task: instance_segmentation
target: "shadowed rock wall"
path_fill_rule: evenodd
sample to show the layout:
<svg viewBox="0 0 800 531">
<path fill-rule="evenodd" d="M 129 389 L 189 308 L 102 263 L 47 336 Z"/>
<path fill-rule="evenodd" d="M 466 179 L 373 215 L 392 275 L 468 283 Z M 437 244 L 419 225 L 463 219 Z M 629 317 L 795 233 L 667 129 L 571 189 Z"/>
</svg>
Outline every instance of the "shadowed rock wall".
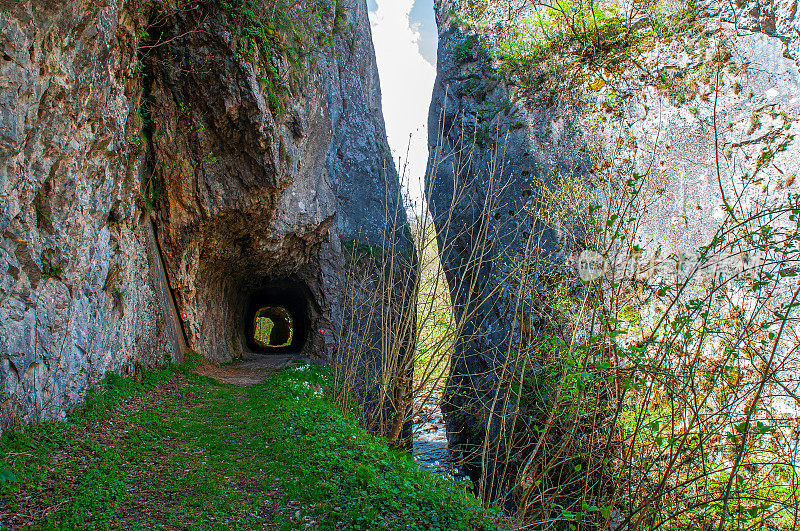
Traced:
<svg viewBox="0 0 800 531">
<path fill-rule="evenodd" d="M 283 57 L 265 57 L 259 48 L 251 57 L 222 9 L 211 8 L 178 15 L 159 37 L 167 43 L 146 59 L 153 68 L 148 105 L 152 111 L 153 173 L 166 185 L 165 207 L 157 213 L 159 232 L 180 309 L 189 315 L 185 327 L 191 348 L 224 362 L 244 352 L 240 331 L 246 297 L 264 283 L 295 276 L 313 292 L 312 329 L 330 329 L 333 334 L 314 335 L 309 355 L 326 360 L 330 353 L 325 341 L 335 336 L 335 311 L 342 294 L 336 280 L 342 268 L 341 240 L 384 245 L 384 228 L 399 207 L 399 182 L 389 154 L 380 104 L 380 92 L 366 9 L 359 1 L 346 6 L 348 25 L 336 30 L 332 11 L 322 14 L 321 26 L 308 27 L 306 10 L 299 9 L 292 15 L 309 34 L 302 66 L 291 66 Z M 264 81 L 271 66 L 289 89 L 278 109 Z M 332 44 L 317 45 L 312 41 L 315 30 L 335 37 Z M 402 211 L 397 226 L 406 226 Z"/>
</svg>

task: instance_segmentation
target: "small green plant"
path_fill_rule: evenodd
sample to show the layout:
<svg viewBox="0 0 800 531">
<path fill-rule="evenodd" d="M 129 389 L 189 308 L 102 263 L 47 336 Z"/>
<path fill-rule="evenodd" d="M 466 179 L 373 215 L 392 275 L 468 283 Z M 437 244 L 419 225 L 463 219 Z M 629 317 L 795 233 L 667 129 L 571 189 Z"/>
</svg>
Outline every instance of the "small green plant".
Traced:
<svg viewBox="0 0 800 531">
<path fill-rule="evenodd" d="M 142 152 L 145 145 L 145 140 L 142 132 L 130 135 L 128 142 L 132 149 L 132 151 L 136 156 Z"/>
<path fill-rule="evenodd" d="M 60 279 L 62 275 L 64 266 L 67 263 L 62 259 L 55 260 L 51 258 L 49 254 L 43 253 L 42 260 L 43 271 L 42 274 L 42 278 L 47 279 L 53 278 Z"/>
<path fill-rule="evenodd" d="M 278 94 L 274 92 L 270 92 L 268 95 L 268 104 L 270 109 L 274 115 L 279 116 L 283 114 L 285 108 L 283 102 Z"/>
<path fill-rule="evenodd" d="M 486 89 L 484 84 L 479 76 L 473 76 L 468 79 L 464 84 L 464 91 L 468 94 L 474 97 L 478 98 L 485 94 Z"/>
<path fill-rule="evenodd" d="M 37 217 L 38 218 L 40 218 L 44 220 L 52 226 L 53 225 L 53 221 L 51 217 L 44 210 L 38 206 L 36 206 L 35 209 Z"/>
<path fill-rule="evenodd" d="M 476 145 L 482 148 L 486 148 L 490 144 L 492 137 L 490 128 L 490 124 L 482 124 L 476 127 L 474 135 L 474 141 Z"/>
<path fill-rule="evenodd" d="M 343 0 L 335 0 L 335 7 L 334 22 L 333 26 L 334 30 L 334 34 L 342 34 L 349 25 L 343 2 Z"/>
<path fill-rule="evenodd" d="M 464 63 L 474 59 L 474 51 L 478 44 L 478 38 L 474 36 L 469 36 L 456 45 L 453 56 L 457 63 Z"/>
<path fill-rule="evenodd" d="M 141 206 L 145 209 L 151 212 L 157 210 L 159 204 L 166 196 L 166 185 L 164 181 L 162 172 L 158 170 L 151 172 L 143 184 L 144 191 L 141 197 Z"/>
<path fill-rule="evenodd" d="M 752 135 L 756 130 L 760 128 L 762 124 L 760 118 L 757 113 L 753 113 L 750 118 L 749 127 L 747 133 Z"/>
<path fill-rule="evenodd" d="M 0 485 L 16 481 L 16 478 L 12 471 L 7 468 L 1 461 L 0 464 Z"/>
</svg>

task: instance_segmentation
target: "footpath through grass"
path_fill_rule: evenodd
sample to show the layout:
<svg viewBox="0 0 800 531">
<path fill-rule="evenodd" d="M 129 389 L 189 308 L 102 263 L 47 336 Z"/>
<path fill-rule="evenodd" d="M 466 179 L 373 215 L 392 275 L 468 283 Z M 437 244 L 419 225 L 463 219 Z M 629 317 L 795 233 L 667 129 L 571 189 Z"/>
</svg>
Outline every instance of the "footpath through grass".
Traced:
<svg viewBox="0 0 800 531">
<path fill-rule="evenodd" d="M 222 384 L 189 373 L 185 368 L 143 372 L 139 379 L 109 377 L 102 391 L 88 398 L 87 408 L 64 422 L 48 423 L 0 439 L 0 505 L 0 529 L 394 529 L 496 529 L 498 519 L 485 512 L 475 498 L 455 485 L 417 467 L 407 454 L 390 450 L 382 438 L 369 435 L 325 399 L 329 381 L 324 370 L 306 366 L 286 370 L 262 384 L 248 388 Z"/>
</svg>

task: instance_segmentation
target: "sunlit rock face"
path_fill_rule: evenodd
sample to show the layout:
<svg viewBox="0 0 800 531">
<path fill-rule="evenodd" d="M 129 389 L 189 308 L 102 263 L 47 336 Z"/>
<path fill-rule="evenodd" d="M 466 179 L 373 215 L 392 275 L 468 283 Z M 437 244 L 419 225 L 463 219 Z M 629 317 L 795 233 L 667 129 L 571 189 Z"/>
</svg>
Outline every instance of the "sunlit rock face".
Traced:
<svg viewBox="0 0 800 531">
<path fill-rule="evenodd" d="M 158 303 L 148 275 L 153 257 L 147 248 L 148 228 L 136 203 L 141 158 L 127 141 L 134 130 L 131 121 L 140 89 L 132 76 L 136 57 L 136 15 L 122 2 L 33 1 L 0 3 L 2 108 L 0 128 L 0 368 L 0 428 L 15 420 L 37 420 L 61 415 L 70 404 L 80 401 L 87 389 L 111 370 L 125 373 L 137 363 L 148 365 L 171 360 Z"/>
<path fill-rule="evenodd" d="M 797 15 L 800 5 L 797 0 L 772 0 L 768 2 L 762 2 L 743 0 L 736 2 L 724 2 L 716 0 L 705 0 L 698 3 L 702 6 L 704 17 L 718 17 L 729 24 L 733 24 L 741 30 L 755 32 L 780 39 L 786 46 L 784 55 L 796 61 L 800 60 L 800 19 Z M 772 43 L 768 47 L 775 47 L 780 45 Z"/>
<path fill-rule="evenodd" d="M 398 248 L 409 245 L 398 180 L 388 148 L 380 103 L 380 91 L 365 1 L 348 2 L 343 11 L 296 5 L 287 18 L 304 31 L 291 64 L 287 52 L 267 53 L 242 36 L 243 19 L 211 1 L 164 14 L 123 0 L 108 2 L 0 2 L 2 110 L 0 129 L 0 234 L 0 325 L 0 425 L 60 416 L 109 371 L 121 372 L 181 358 L 181 343 L 214 361 L 227 361 L 250 353 L 245 336 L 249 301 L 271 283 L 280 282 L 302 291 L 309 335 L 301 353 L 320 363 L 334 356 L 339 327 L 350 317 L 342 309 L 342 277 L 350 262 L 341 242 Z M 364 338 L 380 330 L 365 328 Z"/>
<path fill-rule="evenodd" d="M 484 51 L 475 29 L 455 16 L 460 2 L 441 0 L 436 3 L 439 38 L 438 71 L 429 118 L 430 158 L 426 180 L 457 320 L 462 328 L 443 405 L 451 449 L 461 453 L 472 479 L 482 478 L 489 497 L 506 489 L 515 478 L 498 475 L 492 455 L 502 455 L 507 441 L 501 421 L 515 418 L 521 431 L 531 430 L 537 419 L 505 403 L 506 389 L 498 384 L 505 375 L 520 368 L 506 363 L 509 354 L 536 337 L 557 336 L 563 332 L 552 317 L 556 298 L 547 279 L 556 267 L 572 268 L 572 259 L 587 244 L 580 212 L 548 193 L 566 182 L 576 183 L 602 205 L 605 187 L 620 187 L 635 174 L 648 175 L 635 237 L 650 254 L 689 253 L 706 244 L 722 220 L 722 191 L 730 198 L 744 175 L 758 171 L 764 182 L 744 200 L 778 200 L 794 190 L 800 156 L 798 145 L 788 140 L 799 131 L 800 85 L 797 62 L 798 23 L 794 2 L 780 2 L 759 11 L 754 4 L 738 8 L 750 14 L 739 19 L 740 35 L 728 21 L 731 15 L 721 3 L 704 6 L 697 31 L 663 42 L 652 42 L 636 57 L 641 67 L 613 71 L 593 68 L 555 76 L 543 68 L 533 84 L 503 73 L 502 64 Z M 717 92 L 715 56 L 721 48 L 723 59 Z M 772 166 L 758 162 L 765 150 L 770 150 Z M 717 179 L 716 160 L 721 162 L 723 179 Z M 724 11 L 722 23 L 711 15 Z"/>
</svg>

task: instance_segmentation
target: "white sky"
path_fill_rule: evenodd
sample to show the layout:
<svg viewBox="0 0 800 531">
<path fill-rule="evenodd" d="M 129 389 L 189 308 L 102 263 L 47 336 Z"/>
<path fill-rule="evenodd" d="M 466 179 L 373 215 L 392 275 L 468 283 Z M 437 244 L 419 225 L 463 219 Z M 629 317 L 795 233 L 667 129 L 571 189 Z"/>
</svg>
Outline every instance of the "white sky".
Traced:
<svg viewBox="0 0 800 531">
<path fill-rule="evenodd" d="M 369 0 L 371 24 L 381 83 L 383 108 L 389 143 L 403 181 L 409 183 L 408 191 L 413 201 L 420 203 L 422 196 L 422 185 L 427 162 L 427 119 L 432 90 L 436 74 L 435 63 L 435 43 L 437 38 L 433 12 L 433 0 Z"/>
</svg>

